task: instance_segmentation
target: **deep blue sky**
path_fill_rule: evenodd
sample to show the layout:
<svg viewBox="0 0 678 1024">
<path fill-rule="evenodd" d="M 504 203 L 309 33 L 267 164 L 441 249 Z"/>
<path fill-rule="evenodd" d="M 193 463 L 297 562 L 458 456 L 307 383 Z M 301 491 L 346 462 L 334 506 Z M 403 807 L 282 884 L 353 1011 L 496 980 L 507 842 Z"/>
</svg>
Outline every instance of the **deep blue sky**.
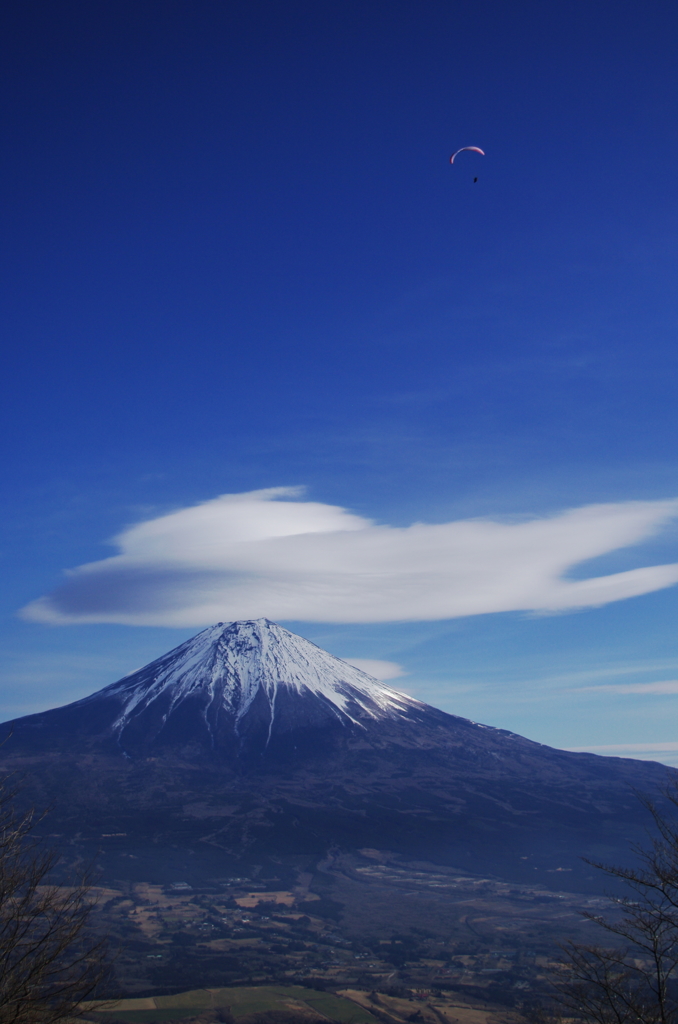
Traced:
<svg viewBox="0 0 678 1024">
<path fill-rule="evenodd" d="M 678 497 L 676 296 L 677 10 L 671 2 L 401 2 L 397 0 L 48 2 L 6 4 L 0 26 L 2 138 L 3 483 L 0 660 L 5 676 L 4 717 L 74 699 L 163 652 L 196 629 L 98 624 L 51 627 L 17 618 L 18 609 L 59 585 L 64 569 L 109 556 L 108 539 L 128 525 L 225 494 L 281 485 L 306 485 L 308 497 L 393 526 L 478 516 L 541 515 L 592 503 Z M 537 618 L 510 612 L 415 624 L 355 625 L 287 623 L 341 656 L 388 658 L 405 666 L 411 691 L 443 708 L 563 746 L 660 743 L 674 741 L 676 695 L 577 690 L 578 686 L 678 679 L 675 587 L 583 612 Z M 606 556 L 590 571 L 602 574 L 678 560 L 675 528 L 648 545 Z M 451 169 L 448 155 L 462 145 L 481 145 L 487 157 L 463 154 Z"/>
</svg>

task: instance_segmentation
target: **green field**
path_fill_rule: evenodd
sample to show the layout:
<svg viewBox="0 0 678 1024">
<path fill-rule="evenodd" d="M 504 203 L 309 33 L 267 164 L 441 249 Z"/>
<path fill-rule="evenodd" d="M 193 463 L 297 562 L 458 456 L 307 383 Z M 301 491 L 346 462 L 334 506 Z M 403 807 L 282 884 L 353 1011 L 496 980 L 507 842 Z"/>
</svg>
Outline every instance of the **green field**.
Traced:
<svg viewBox="0 0 678 1024">
<path fill-rule="evenodd" d="M 103 1023 L 109 1016 L 134 1024 L 145 1024 L 149 1022 L 160 1022 L 181 1017 L 192 1017 L 210 1008 L 228 1007 L 235 1018 L 269 1010 L 293 1009 L 290 1003 L 302 1004 L 329 1018 L 349 1024 L 377 1024 L 376 1018 L 366 1010 L 347 999 L 328 993 L 298 986 L 259 986 L 193 990 L 175 995 L 122 1000 L 96 1015 Z"/>
</svg>

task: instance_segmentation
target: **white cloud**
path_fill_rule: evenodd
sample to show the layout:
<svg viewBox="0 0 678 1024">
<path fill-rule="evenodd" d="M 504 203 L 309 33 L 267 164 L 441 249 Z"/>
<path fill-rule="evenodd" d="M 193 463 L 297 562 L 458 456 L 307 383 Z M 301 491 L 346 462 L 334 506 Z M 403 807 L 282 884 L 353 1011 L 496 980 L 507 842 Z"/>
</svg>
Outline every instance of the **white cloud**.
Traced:
<svg viewBox="0 0 678 1024">
<path fill-rule="evenodd" d="M 463 520 L 440 524 L 416 523 L 408 527 L 381 526 L 338 507 L 302 500 L 299 488 L 278 488 L 225 496 L 129 527 L 114 540 L 120 554 L 69 571 L 64 585 L 22 609 L 24 618 L 51 623 L 97 622 L 184 627 L 205 625 L 217 621 L 267 616 L 273 619 L 347 623 L 442 619 L 505 611 L 553 612 L 597 606 L 662 589 L 678 582 L 678 564 L 656 565 L 589 579 L 567 579 L 567 573 L 579 563 L 648 539 L 678 515 L 678 500 L 600 504 L 567 510 L 556 515 L 519 521 Z"/>
<path fill-rule="evenodd" d="M 644 683 L 599 685 L 595 686 L 583 687 L 577 688 L 576 692 L 594 692 L 616 694 L 648 694 L 655 695 L 678 694 L 678 680 L 668 680 Z"/>
<path fill-rule="evenodd" d="M 386 680 L 398 678 L 407 674 L 405 669 L 397 663 L 389 661 L 374 659 L 353 659 L 343 658 L 347 663 L 358 668 L 372 676 L 380 680 Z"/>
</svg>

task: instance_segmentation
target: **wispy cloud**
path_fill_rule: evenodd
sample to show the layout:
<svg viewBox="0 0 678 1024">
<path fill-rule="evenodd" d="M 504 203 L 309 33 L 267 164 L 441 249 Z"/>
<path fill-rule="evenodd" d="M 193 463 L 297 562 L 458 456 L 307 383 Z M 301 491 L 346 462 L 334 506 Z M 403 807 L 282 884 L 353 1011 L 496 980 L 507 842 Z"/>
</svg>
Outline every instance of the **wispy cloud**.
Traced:
<svg viewBox="0 0 678 1024">
<path fill-rule="evenodd" d="M 540 677 L 538 681 L 543 684 L 576 683 L 605 678 L 673 671 L 678 670 L 678 658 L 644 661 L 633 661 L 622 663 L 615 663 L 609 666 L 551 674 Z"/>
<path fill-rule="evenodd" d="M 678 694 L 678 679 L 652 682 L 627 684 L 610 684 L 576 688 L 576 693 L 589 692 L 616 694 L 642 694 L 657 695 Z"/>
<path fill-rule="evenodd" d="M 349 664 L 356 667 L 380 680 L 387 680 L 399 678 L 407 674 L 406 670 L 402 666 L 397 663 L 389 661 L 376 659 L 357 659 L 343 658 Z"/>
<path fill-rule="evenodd" d="M 276 619 L 347 623 L 442 619 L 506 611 L 556 612 L 597 606 L 662 589 L 678 582 L 678 564 L 655 565 L 588 579 L 567 579 L 567 572 L 580 563 L 649 538 L 678 516 L 678 500 L 593 505 L 567 510 L 553 516 L 520 521 L 462 520 L 439 524 L 416 523 L 405 528 L 376 524 L 339 507 L 302 500 L 300 488 L 278 488 L 219 497 L 130 527 L 114 539 L 120 554 L 70 570 L 65 584 L 24 608 L 23 617 L 48 623 L 107 622 L 137 625 L 198 626 L 220 620 L 266 616 Z"/>
<path fill-rule="evenodd" d="M 658 752 L 678 752 L 678 742 L 672 741 L 667 742 L 595 745 L 580 747 L 574 747 L 564 748 L 571 751 L 580 752 L 613 753 L 627 753 Z"/>
</svg>

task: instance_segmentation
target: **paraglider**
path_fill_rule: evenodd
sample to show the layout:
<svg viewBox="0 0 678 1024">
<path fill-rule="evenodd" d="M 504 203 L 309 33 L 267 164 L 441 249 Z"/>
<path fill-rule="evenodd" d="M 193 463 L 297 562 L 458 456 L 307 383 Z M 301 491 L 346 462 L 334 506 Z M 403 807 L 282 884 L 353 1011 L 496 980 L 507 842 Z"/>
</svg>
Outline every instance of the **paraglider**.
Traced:
<svg viewBox="0 0 678 1024">
<path fill-rule="evenodd" d="M 454 164 L 455 157 L 459 155 L 459 153 L 466 151 L 472 151 L 484 156 L 485 154 L 483 150 L 477 147 L 473 146 L 467 146 L 461 148 L 453 154 L 450 158 L 450 164 Z"/>
</svg>

